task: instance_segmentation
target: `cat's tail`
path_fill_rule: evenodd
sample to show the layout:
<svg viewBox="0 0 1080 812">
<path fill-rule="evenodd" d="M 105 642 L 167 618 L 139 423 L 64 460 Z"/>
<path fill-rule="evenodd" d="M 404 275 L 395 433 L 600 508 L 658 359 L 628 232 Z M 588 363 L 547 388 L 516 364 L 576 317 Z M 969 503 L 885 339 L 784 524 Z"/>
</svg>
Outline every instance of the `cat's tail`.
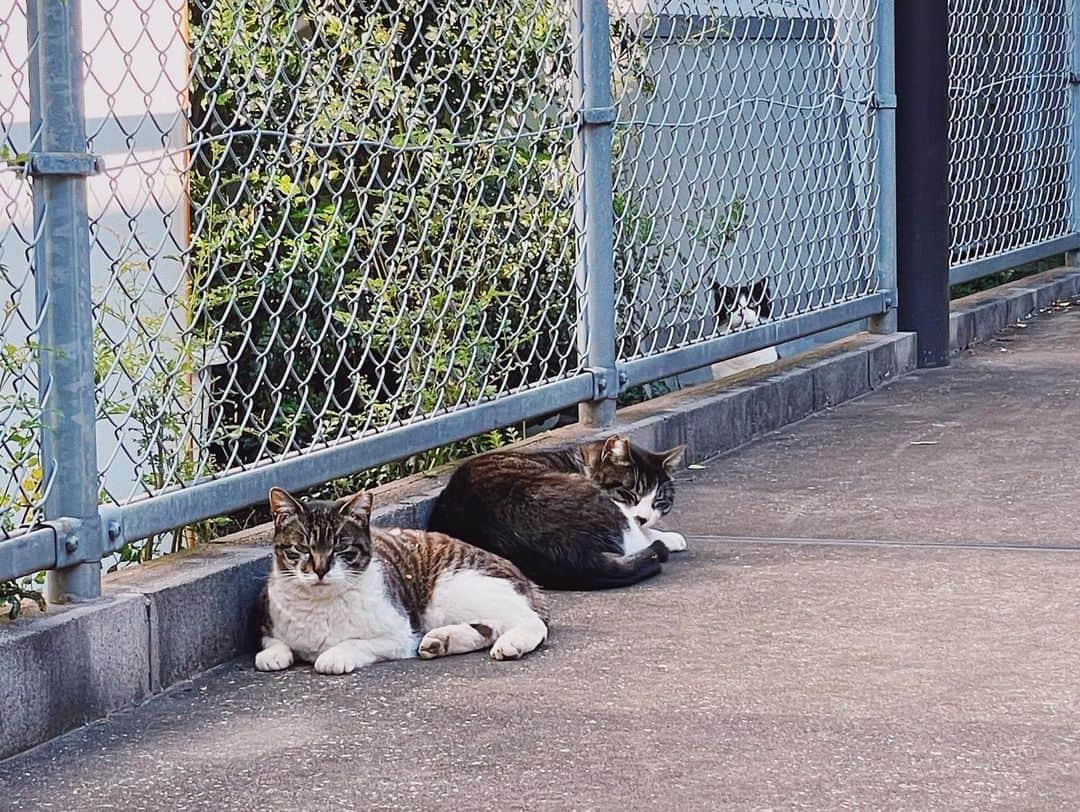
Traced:
<svg viewBox="0 0 1080 812">
<path fill-rule="evenodd" d="M 632 555 L 622 556 L 612 553 L 603 553 L 575 572 L 562 574 L 565 579 L 558 584 L 552 584 L 550 588 L 577 590 L 599 590 L 628 586 L 659 574 L 662 569 L 662 563 L 668 560 L 669 550 L 663 542 L 657 541 L 648 547 Z"/>
</svg>

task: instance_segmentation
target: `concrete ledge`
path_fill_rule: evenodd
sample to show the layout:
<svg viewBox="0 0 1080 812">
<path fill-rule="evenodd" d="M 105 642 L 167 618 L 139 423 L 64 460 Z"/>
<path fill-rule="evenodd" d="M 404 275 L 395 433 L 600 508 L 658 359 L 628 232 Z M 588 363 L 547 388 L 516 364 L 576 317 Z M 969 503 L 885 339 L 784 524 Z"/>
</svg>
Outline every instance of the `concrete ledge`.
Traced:
<svg viewBox="0 0 1080 812">
<path fill-rule="evenodd" d="M 140 595 L 116 595 L 85 606 L 51 608 L 47 614 L 8 623 L 0 635 L 0 759 L 12 755 L 121 708 L 138 703 L 151 693 L 149 624 L 146 600 Z"/>
<path fill-rule="evenodd" d="M 950 346 L 953 353 L 962 351 L 977 343 L 988 340 L 1001 330 L 1060 300 L 1080 295 L 1080 268 L 1065 267 L 1054 269 L 965 297 L 952 302 L 950 318 Z"/>
<path fill-rule="evenodd" d="M 895 336 L 893 341 L 883 341 L 869 348 L 869 384 L 872 389 L 876 389 L 917 368 L 917 340 L 914 334 L 908 333 Z"/>
<path fill-rule="evenodd" d="M 826 409 L 856 397 L 869 391 L 869 361 L 867 352 L 852 351 L 838 356 L 829 363 L 816 365 L 813 372 L 814 409 L 818 411 Z"/>
<path fill-rule="evenodd" d="M 107 600 L 74 608 L 54 608 L 47 614 L 0 626 L 0 757 L 18 752 L 252 650 L 254 641 L 249 617 L 269 570 L 268 524 L 107 577 Z M 880 336 L 861 334 L 814 351 L 717 382 L 710 382 L 620 410 L 615 429 L 648 448 L 667 448 L 686 442 L 688 463 L 733 450 L 762 435 L 879 387 L 915 367 L 915 340 L 911 334 Z M 434 502 L 453 466 L 429 474 L 412 476 L 377 488 L 375 522 L 384 525 L 424 526 Z M 542 447 L 597 438 L 611 433 L 574 425 L 524 440 L 516 448 Z"/>
<path fill-rule="evenodd" d="M 156 692 L 252 649 L 256 639 L 250 624 L 251 610 L 260 594 L 269 570 L 269 556 L 265 549 L 210 544 L 205 548 L 163 558 L 120 572 L 108 580 L 109 590 L 141 593 L 147 606 L 149 623 L 149 659 L 150 689 Z"/>
</svg>

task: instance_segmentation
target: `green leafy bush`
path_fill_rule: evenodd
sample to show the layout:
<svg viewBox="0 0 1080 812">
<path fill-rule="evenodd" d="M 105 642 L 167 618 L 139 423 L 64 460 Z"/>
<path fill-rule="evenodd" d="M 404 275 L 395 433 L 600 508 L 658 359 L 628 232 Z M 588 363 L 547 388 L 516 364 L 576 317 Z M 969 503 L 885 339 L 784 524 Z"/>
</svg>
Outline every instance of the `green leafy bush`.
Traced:
<svg viewBox="0 0 1080 812">
<path fill-rule="evenodd" d="M 570 68 L 562 21 L 551 4 L 498 0 L 474 7 L 409 0 L 347 3 L 316 0 L 213 0 L 193 16 L 196 132 L 207 138 L 262 129 L 281 132 L 216 140 L 201 147 L 191 178 L 193 206 L 192 264 L 205 282 L 194 323 L 231 363 L 216 379 L 214 453 L 222 469 L 397 424 L 552 378 L 575 365 L 572 208 L 568 185 L 569 131 L 550 97 Z M 514 435 L 495 433 L 406 461 L 394 474 L 502 443 Z"/>
</svg>

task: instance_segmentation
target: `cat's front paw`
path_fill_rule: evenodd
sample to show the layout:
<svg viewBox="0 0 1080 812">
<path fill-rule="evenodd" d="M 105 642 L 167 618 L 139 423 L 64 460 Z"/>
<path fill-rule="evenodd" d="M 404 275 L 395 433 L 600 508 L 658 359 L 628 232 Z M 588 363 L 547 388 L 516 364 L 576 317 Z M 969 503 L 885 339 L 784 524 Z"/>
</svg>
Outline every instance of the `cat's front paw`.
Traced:
<svg viewBox="0 0 1080 812">
<path fill-rule="evenodd" d="M 520 625 L 510 629 L 501 635 L 495 642 L 490 651 L 491 658 L 497 660 L 516 660 L 534 650 L 543 643 L 547 635 L 547 626 L 537 617 L 533 622 Z"/>
<path fill-rule="evenodd" d="M 499 661 L 508 660 L 515 660 L 520 658 L 527 652 L 522 650 L 525 646 L 520 646 L 517 641 L 504 635 L 492 647 L 490 651 L 490 657 L 495 660 Z"/>
<path fill-rule="evenodd" d="M 418 656 L 423 659 L 430 659 L 440 657 L 449 653 L 450 643 L 449 636 L 438 631 L 429 631 L 422 640 L 418 648 Z"/>
<path fill-rule="evenodd" d="M 315 659 L 315 670 L 322 674 L 351 674 L 358 668 L 362 668 L 375 662 L 378 658 L 364 645 L 352 640 L 347 640 L 327 649 Z"/>
<path fill-rule="evenodd" d="M 260 671 L 276 671 L 288 668 L 293 662 L 293 653 L 286 645 L 274 645 L 257 652 L 255 659 L 255 668 Z"/>
<path fill-rule="evenodd" d="M 315 671 L 321 674 L 332 675 L 341 675 L 351 673 L 359 667 L 369 664 L 369 660 L 364 660 L 349 649 L 339 646 L 335 646 L 325 651 L 316 658 L 314 665 Z"/>
<path fill-rule="evenodd" d="M 676 532 L 670 532 L 665 534 L 663 540 L 669 551 L 676 552 L 686 551 L 688 545 L 684 536 Z"/>
<path fill-rule="evenodd" d="M 680 552 L 687 550 L 687 543 L 685 537 L 676 532 L 670 531 L 649 530 L 650 537 L 654 540 L 662 542 L 667 549 L 672 552 Z"/>
</svg>

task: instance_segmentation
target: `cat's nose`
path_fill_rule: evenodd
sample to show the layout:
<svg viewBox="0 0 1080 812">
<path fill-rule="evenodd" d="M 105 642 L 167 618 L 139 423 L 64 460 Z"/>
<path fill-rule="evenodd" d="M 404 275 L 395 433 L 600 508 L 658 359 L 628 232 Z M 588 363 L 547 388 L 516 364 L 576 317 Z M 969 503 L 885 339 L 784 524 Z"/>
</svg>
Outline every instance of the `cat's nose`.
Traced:
<svg viewBox="0 0 1080 812">
<path fill-rule="evenodd" d="M 329 561 L 313 563 L 313 571 L 321 581 L 330 569 L 330 565 Z"/>
<path fill-rule="evenodd" d="M 638 516 L 637 519 L 638 523 L 642 526 L 646 525 L 649 518 L 641 516 Z"/>
</svg>

